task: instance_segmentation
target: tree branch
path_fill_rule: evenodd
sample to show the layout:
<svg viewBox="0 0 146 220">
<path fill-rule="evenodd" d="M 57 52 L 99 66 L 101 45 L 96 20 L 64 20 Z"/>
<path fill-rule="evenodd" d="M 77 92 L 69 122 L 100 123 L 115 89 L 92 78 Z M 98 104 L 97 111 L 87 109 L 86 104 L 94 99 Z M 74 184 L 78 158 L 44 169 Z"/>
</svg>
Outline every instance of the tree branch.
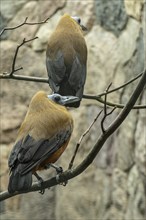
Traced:
<svg viewBox="0 0 146 220">
<path fill-rule="evenodd" d="M 54 177 L 43 182 L 41 188 L 38 183 L 33 183 L 33 184 L 30 190 L 23 192 L 16 192 L 12 194 L 10 194 L 6 191 L 1 193 L 0 196 L 0 201 L 2 201 L 9 198 L 19 194 L 26 193 L 48 188 L 54 186 L 58 184 L 66 181 L 75 177 L 83 172 L 93 161 L 99 152 L 110 135 L 114 133 L 116 130 L 122 123 L 128 115 L 136 102 L 142 91 L 143 90 L 146 83 L 146 70 L 145 70 L 137 86 L 131 96 L 129 100 L 125 106 L 117 117 L 111 124 L 104 133 L 102 133 L 95 144 L 86 157 L 78 166 L 71 170 L 68 170 Z"/>
<path fill-rule="evenodd" d="M 14 27 L 6 27 L 3 29 L 2 30 L 0 33 L 0 38 L 1 36 L 5 31 L 9 30 L 13 30 L 18 28 L 24 25 L 34 25 L 47 23 L 47 21 L 51 18 L 49 17 L 44 20 L 45 21 L 37 22 L 27 22 L 28 18 L 27 16 L 24 21 L 25 22 L 23 22 L 20 24 Z"/>
<path fill-rule="evenodd" d="M 17 68 L 16 70 L 15 66 L 17 57 L 19 50 L 24 44 L 34 40 L 38 38 L 39 37 L 35 37 L 33 38 L 28 40 L 24 40 L 26 39 L 24 38 L 21 44 L 17 46 L 13 60 L 12 67 L 12 69 L 9 75 L 11 79 L 12 78 L 14 77 L 12 77 L 14 73 L 15 72 L 19 70 L 23 69 L 23 67 Z"/>
<path fill-rule="evenodd" d="M 115 106 L 108 114 L 107 111 L 107 98 L 108 92 L 112 84 L 111 82 L 105 91 L 104 107 L 104 115 L 101 121 L 101 129 L 104 134 L 105 130 L 104 125 L 105 120 L 107 117 L 108 116 L 113 113 L 113 112 L 116 108 Z"/>
<path fill-rule="evenodd" d="M 141 72 L 141 73 L 137 75 L 137 76 L 130 80 L 120 86 L 108 91 L 107 93 L 105 92 L 98 94 L 98 97 L 104 96 L 106 94 L 112 93 L 116 91 L 121 89 L 121 88 L 125 87 L 133 82 L 142 76 L 143 72 Z"/>
<path fill-rule="evenodd" d="M 43 83 L 49 83 L 49 82 L 48 78 L 36 77 L 30 76 L 26 76 L 13 74 L 13 76 L 12 76 L 8 73 L 3 73 L 1 74 L 0 75 L 0 79 L 6 79 L 21 80 L 34 82 Z M 105 95 L 105 93 L 101 93 L 101 94 L 94 96 L 96 95 L 89 95 L 85 94 L 84 93 L 83 98 L 88 99 L 95 100 L 103 104 L 104 104 L 104 100 L 99 96 Z M 121 108 L 121 109 L 125 107 L 125 105 L 123 104 L 115 103 L 107 101 L 106 104 L 111 107 Z M 133 106 L 133 109 L 145 109 L 146 107 L 146 105 L 137 105 Z M 140 77 L 142 73 L 141 72 L 138 76 L 131 80 L 129 82 L 131 81 L 132 82 Z M 127 83 L 126 83 L 116 88 L 118 88 L 122 88 L 128 83 L 129 84 L 128 82 L 127 81 Z M 110 93 L 110 91 L 114 92 L 114 91 L 118 90 L 115 88 L 114 90 L 111 90 L 107 92 Z"/>
<path fill-rule="evenodd" d="M 70 170 L 73 166 L 74 161 L 80 146 L 83 139 L 87 134 L 87 132 L 88 134 L 90 130 L 99 117 L 103 110 L 101 110 L 94 119 L 93 121 L 89 127 L 90 128 L 86 128 L 88 129 L 83 133 L 78 142 L 76 146 L 75 151 L 69 164 L 68 170 L 69 168 Z"/>
</svg>

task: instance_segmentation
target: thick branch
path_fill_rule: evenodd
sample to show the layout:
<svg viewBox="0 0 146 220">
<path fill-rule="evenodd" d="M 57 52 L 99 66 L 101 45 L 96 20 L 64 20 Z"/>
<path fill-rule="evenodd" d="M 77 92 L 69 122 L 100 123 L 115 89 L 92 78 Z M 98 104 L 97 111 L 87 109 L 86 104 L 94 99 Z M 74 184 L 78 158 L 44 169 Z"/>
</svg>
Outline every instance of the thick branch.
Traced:
<svg viewBox="0 0 146 220">
<path fill-rule="evenodd" d="M 9 194 L 7 191 L 0 194 L 0 201 L 7 199 L 16 195 L 19 194 L 36 191 L 40 190 L 43 188 L 48 188 L 58 184 L 62 182 L 64 182 L 75 177 L 80 174 L 91 164 L 106 141 L 110 135 L 114 133 L 116 130 L 122 123 L 128 115 L 141 93 L 146 83 L 146 70 L 145 70 L 136 88 L 131 96 L 129 100 L 123 109 L 117 117 L 104 133 L 101 134 L 101 135 L 94 146 L 88 154 L 86 158 L 75 168 L 71 170 L 68 170 L 57 176 L 45 181 L 42 183 L 42 187 L 39 186 L 38 183 L 34 183 L 29 191 L 20 193 L 18 192 L 17 192 L 13 194 Z"/>
</svg>

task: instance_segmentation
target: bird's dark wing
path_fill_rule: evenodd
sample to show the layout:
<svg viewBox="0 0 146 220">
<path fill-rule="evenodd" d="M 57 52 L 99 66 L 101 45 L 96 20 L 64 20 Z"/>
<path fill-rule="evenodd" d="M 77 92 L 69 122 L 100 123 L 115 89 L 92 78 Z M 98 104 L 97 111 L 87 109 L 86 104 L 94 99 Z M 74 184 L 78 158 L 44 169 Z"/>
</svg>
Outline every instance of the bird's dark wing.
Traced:
<svg viewBox="0 0 146 220">
<path fill-rule="evenodd" d="M 66 66 L 64 62 L 64 57 L 62 52 L 60 50 L 57 54 L 55 59 L 52 59 L 47 56 L 46 63 L 49 79 L 49 84 L 54 93 L 59 93 L 62 95 L 75 95 L 79 97 L 80 98 L 82 98 L 84 86 L 86 78 L 86 65 L 84 64 L 80 61 L 80 57 L 78 53 L 77 52 L 72 64 L 69 65 L 71 66 Z"/>
<path fill-rule="evenodd" d="M 27 173 L 37 166 L 41 164 L 42 162 L 48 158 L 61 147 L 64 143 L 68 141 L 71 135 L 71 129 L 69 130 L 70 129 L 63 131 L 62 131 L 57 134 L 49 139 L 50 140 L 44 140 L 44 139 L 37 141 L 35 140 L 29 135 L 23 140 L 18 141 L 15 146 L 14 146 L 10 155 L 8 163 L 10 168 L 12 169 L 16 167 L 15 166 L 19 164 L 19 173 L 22 174 L 22 175 Z"/>
<path fill-rule="evenodd" d="M 75 90 L 76 94 L 77 97 L 82 98 L 84 86 L 86 78 L 86 68 L 85 64 L 81 63 L 78 55 L 77 54 L 73 62 L 71 72 L 69 78 L 69 80 L 68 80 L 71 87 Z"/>
<path fill-rule="evenodd" d="M 60 51 L 59 50 L 55 58 L 56 59 L 53 59 L 48 56 L 47 55 L 46 62 L 47 70 L 49 78 L 49 83 L 51 88 L 54 92 L 58 92 L 60 87 L 59 87 L 61 82 L 65 76 L 66 68 L 64 62 L 64 57 L 62 52 Z"/>
</svg>

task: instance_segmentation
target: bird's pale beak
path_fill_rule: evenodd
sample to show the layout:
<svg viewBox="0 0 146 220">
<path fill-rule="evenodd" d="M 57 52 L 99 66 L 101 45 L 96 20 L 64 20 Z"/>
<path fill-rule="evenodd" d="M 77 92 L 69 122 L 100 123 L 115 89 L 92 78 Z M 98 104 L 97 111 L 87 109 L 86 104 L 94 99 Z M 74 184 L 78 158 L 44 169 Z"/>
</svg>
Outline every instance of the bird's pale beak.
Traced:
<svg viewBox="0 0 146 220">
<path fill-rule="evenodd" d="M 80 24 L 81 27 L 83 31 L 88 31 L 88 30 L 84 25 Z"/>
<path fill-rule="evenodd" d="M 75 96 L 63 96 L 63 101 L 62 99 L 63 105 L 65 105 L 76 102 L 80 101 L 80 98 Z"/>
</svg>

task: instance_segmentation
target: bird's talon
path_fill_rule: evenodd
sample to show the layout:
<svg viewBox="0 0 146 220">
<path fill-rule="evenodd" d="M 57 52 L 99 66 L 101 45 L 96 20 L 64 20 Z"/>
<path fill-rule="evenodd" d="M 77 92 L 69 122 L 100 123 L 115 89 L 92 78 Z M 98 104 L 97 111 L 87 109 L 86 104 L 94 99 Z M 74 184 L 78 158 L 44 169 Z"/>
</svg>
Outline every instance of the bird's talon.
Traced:
<svg viewBox="0 0 146 220">
<path fill-rule="evenodd" d="M 66 186 L 68 182 L 68 180 L 64 181 L 65 182 L 60 182 L 59 178 L 59 174 L 56 175 L 56 180 L 59 185 Z"/>
<path fill-rule="evenodd" d="M 57 173 L 58 174 L 63 173 L 63 168 L 62 167 L 59 167 L 56 169 Z"/>
<path fill-rule="evenodd" d="M 67 179 L 66 181 L 65 181 L 61 183 L 60 184 L 60 185 L 65 186 L 67 185 L 68 181 Z"/>
<path fill-rule="evenodd" d="M 45 189 L 42 189 L 38 192 L 43 195 L 45 193 Z"/>
</svg>

